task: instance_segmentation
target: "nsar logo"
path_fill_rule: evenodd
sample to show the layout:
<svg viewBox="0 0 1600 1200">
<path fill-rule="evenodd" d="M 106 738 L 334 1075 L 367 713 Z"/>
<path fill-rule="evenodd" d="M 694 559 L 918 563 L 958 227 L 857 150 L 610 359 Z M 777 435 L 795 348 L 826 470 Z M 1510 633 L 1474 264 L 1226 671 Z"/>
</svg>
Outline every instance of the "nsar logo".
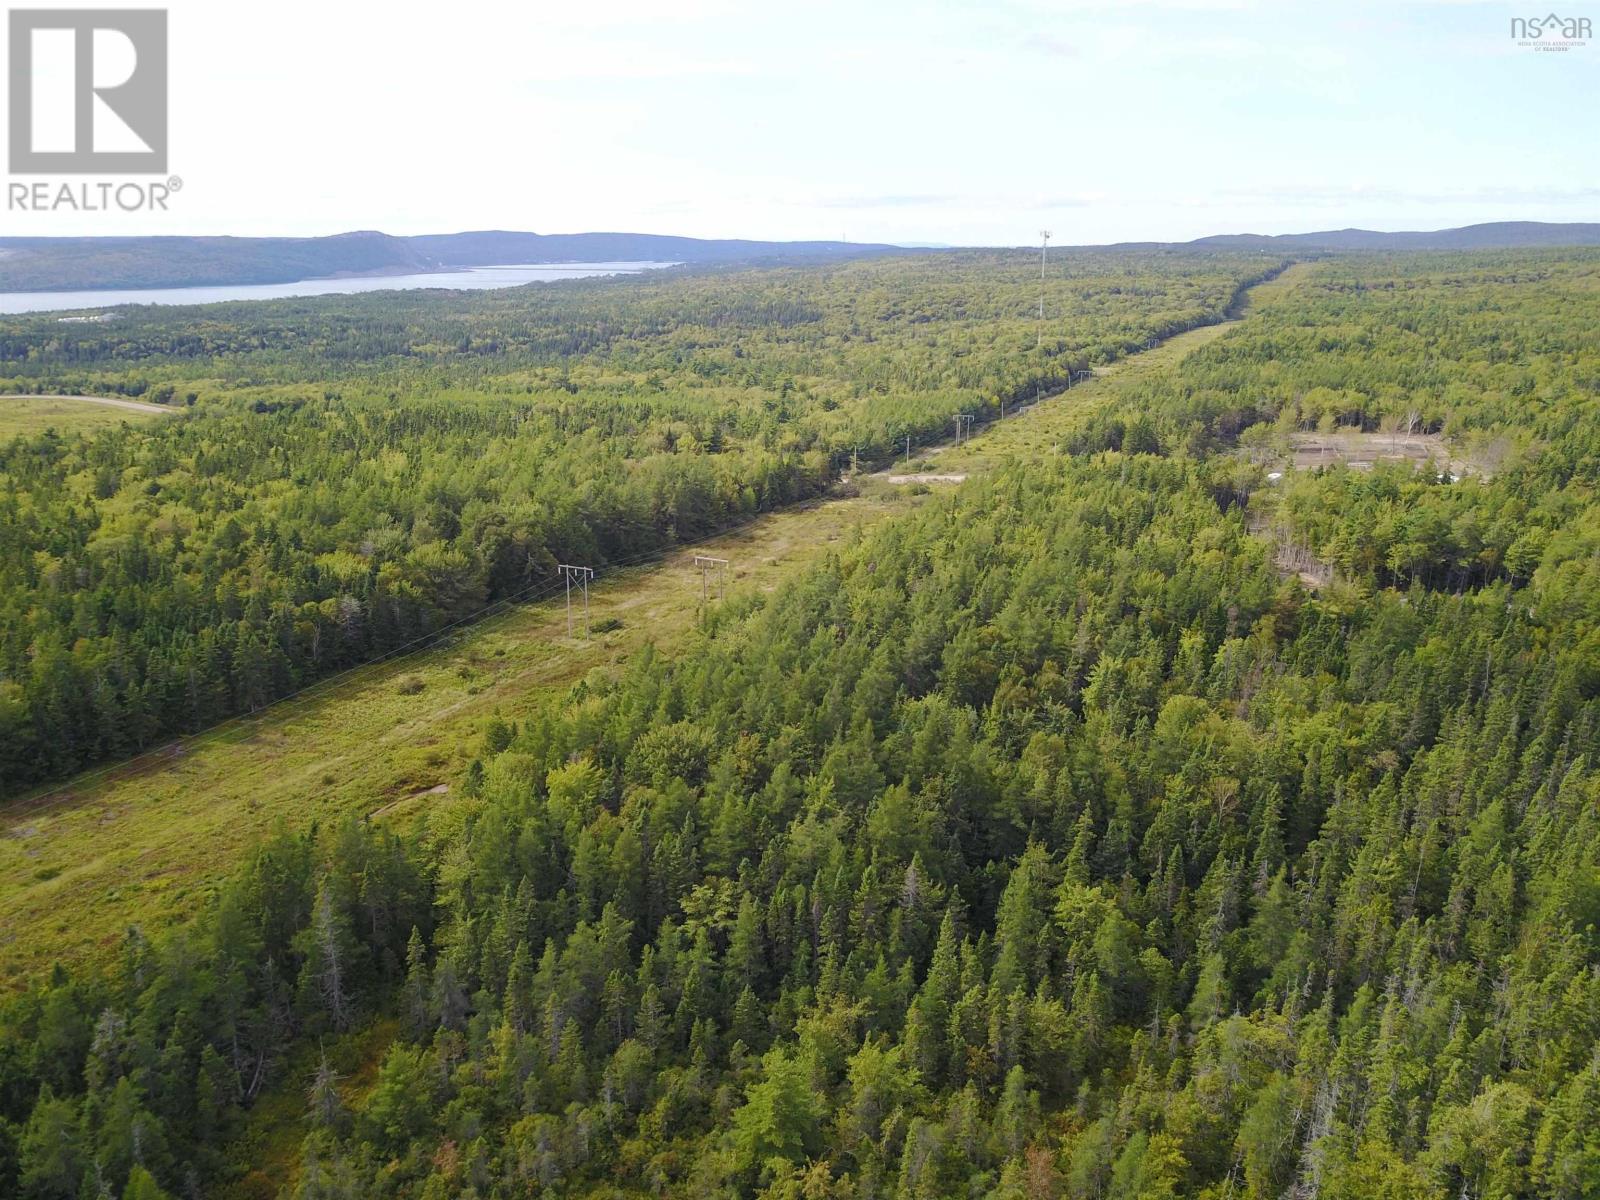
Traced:
<svg viewBox="0 0 1600 1200">
<path fill-rule="evenodd" d="M 1549 52 L 1561 52 L 1583 47 L 1592 35 L 1591 18 L 1574 16 L 1562 17 L 1554 12 L 1541 17 L 1515 18 L 1511 19 L 1511 37 L 1522 47 Z"/>
</svg>

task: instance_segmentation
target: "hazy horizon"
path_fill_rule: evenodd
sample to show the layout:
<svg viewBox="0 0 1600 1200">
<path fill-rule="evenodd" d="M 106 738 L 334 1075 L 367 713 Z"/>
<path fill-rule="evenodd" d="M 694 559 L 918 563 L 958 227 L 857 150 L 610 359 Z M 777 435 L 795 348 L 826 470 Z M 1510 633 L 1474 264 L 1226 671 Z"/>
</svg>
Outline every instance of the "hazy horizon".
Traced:
<svg viewBox="0 0 1600 1200">
<path fill-rule="evenodd" d="M 269 23 L 235 7 L 176 0 L 170 6 L 171 173 L 184 180 L 169 213 L 8 213 L 10 236 L 188 235 L 311 236 L 366 227 L 400 235 L 467 229 L 664 231 L 698 237 L 981 245 L 1025 245 L 1042 226 L 1061 244 L 1188 240 L 1217 233 L 1438 229 L 1498 220 L 1582 221 L 1600 214 L 1594 157 L 1570 153 L 1562 129 L 1592 107 L 1600 46 L 1540 54 L 1510 37 L 1511 6 L 1477 2 L 1269 6 L 1256 0 L 1013 0 L 990 7 L 820 4 L 797 15 L 748 10 L 728 0 L 691 0 L 668 11 L 638 0 L 583 5 L 476 3 L 438 12 L 403 6 L 375 22 L 366 10 L 290 0 Z"/>
<path fill-rule="evenodd" d="M 315 232 L 288 234 L 246 231 L 207 233 L 172 230 L 149 236 L 172 237 L 213 237 L 242 239 L 316 239 L 370 234 L 401 238 L 451 236 L 484 233 L 533 234 L 543 236 L 632 236 L 683 237 L 711 241 L 729 240 L 763 242 L 840 241 L 836 238 L 777 238 L 758 235 L 686 234 L 670 229 L 540 229 L 482 228 L 428 229 L 405 233 L 370 227 L 352 227 Z M 1465 226 L 1443 226 L 1424 228 L 1380 228 L 1358 225 L 1287 229 L 1270 232 L 1259 229 L 1221 229 L 1183 239 L 1131 238 L 1112 243 L 1068 242 L 1053 236 L 1049 244 L 1050 250 L 1103 249 L 1124 245 L 1157 244 L 1181 244 L 1213 237 L 1266 236 L 1300 236 L 1356 231 L 1381 234 L 1436 233 L 1483 224 L 1600 224 L 1600 216 L 1587 221 L 1580 217 L 1561 222 L 1510 216 L 1491 221 L 1473 222 Z M 872 241 L 849 239 L 852 244 L 890 246 L 899 249 L 997 249 L 1038 248 L 1037 236 L 1033 241 L 1021 240 L 1002 242 Z M 0 240 L 13 240 L 33 236 L 70 238 L 103 236 L 119 238 L 145 236 L 137 234 L 81 234 L 37 235 L 0 233 Z"/>
</svg>

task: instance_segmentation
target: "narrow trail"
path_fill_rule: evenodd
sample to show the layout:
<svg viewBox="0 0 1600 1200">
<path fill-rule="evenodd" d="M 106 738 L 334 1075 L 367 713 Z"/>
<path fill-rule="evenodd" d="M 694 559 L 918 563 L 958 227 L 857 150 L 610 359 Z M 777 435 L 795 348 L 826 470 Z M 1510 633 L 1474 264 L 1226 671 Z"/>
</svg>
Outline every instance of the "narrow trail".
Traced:
<svg viewBox="0 0 1600 1200">
<path fill-rule="evenodd" d="M 587 640 L 567 637 L 565 604 L 558 598 L 518 607 L 465 628 L 443 644 L 351 671 L 326 685 L 263 711 L 0 808 L 0 980 L 16 984 L 54 960 L 90 959 L 111 949 L 132 922 L 152 930 L 192 916 L 244 850 L 282 822 L 292 827 L 381 812 L 384 821 L 405 822 L 450 798 L 437 787 L 455 778 L 477 751 L 480 724 L 497 711 L 513 717 L 533 697 L 563 690 L 595 668 L 615 667 L 649 643 L 668 654 L 691 637 L 700 611 L 700 578 L 692 557 L 703 552 L 731 560 L 730 588 L 771 592 L 832 544 L 930 500 L 929 491 L 955 484 L 891 485 L 891 469 L 859 479 L 862 491 L 763 515 L 740 528 L 677 550 L 652 563 L 608 572 L 591 592 L 590 617 L 595 626 L 618 625 Z M 919 473 L 972 477 L 1018 456 L 1045 454 L 1086 405 L 1110 401 L 1128 383 L 1169 366 L 1238 323 L 1243 314 L 1180 334 L 1010 418 L 975 430 L 960 446 L 948 443 L 919 451 Z M 1295 283 L 1304 270 L 1298 265 L 1249 292 L 1253 303 Z"/>
</svg>

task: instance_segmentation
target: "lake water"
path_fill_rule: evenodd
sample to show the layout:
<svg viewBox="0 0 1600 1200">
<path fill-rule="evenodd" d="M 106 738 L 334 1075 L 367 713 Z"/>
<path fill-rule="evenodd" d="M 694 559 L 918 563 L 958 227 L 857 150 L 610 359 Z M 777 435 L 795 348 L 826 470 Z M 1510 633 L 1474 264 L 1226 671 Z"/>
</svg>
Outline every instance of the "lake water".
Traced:
<svg viewBox="0 0 1600 1200">
<path fill-rule="evenodd" d="M 654 262 L 609 262 L 605 263 L 517 264 L 460 268 L 431 273 L 311 279 L 286 283 L 166 288 L 153 289 L 0 293 L 0 314 L 98 309 L 131 304 L 183 305 L 395 290 L 438 288 L 471 290 L 511 287 L 522 284 L 594 276 L 637 273 L 674 264 Z"/>
</svg>

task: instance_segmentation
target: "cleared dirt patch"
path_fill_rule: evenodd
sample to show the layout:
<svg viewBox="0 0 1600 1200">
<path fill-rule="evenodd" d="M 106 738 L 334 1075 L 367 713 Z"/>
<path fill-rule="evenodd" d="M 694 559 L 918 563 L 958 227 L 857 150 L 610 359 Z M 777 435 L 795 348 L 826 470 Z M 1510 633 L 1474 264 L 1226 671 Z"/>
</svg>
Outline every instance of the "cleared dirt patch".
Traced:
<svg viewBox="0 0 1600 1200">
<path fill-rule="evenodd" d="M 1438 468 L 1458 475 L 1465 470 L 1465 464 L 1454 459 L 1444 438 L 1437 434 L 1366 432 L 1355 430 L 1341 430 L 1328 433 L 1296 433 L 1291 436 L 1291 463 L 1296 470 L 1343 464 L 1355 469 L 1371 469 L 1375 464 L 1392 462 L 1431 463 Z"/>
<path fill-rule="evenodd" d="M 887 476 L 887 481 L 892 484 L 939 483 L 960 483 L 966 481 L 967 475 L 958 473 L 945 474 L 931 473 L 915 473 L 911 474 L 891 474 Z"/>
</svg>

